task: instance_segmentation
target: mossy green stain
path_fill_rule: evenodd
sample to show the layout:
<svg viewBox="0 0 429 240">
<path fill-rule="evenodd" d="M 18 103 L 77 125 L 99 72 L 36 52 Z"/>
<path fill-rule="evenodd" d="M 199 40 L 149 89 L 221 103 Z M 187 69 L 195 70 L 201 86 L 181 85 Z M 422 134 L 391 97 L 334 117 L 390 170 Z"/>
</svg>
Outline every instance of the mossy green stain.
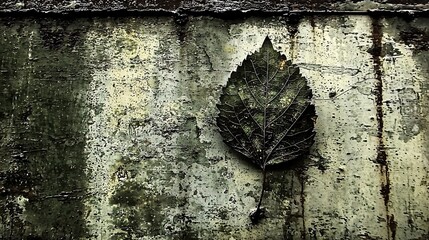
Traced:
<svg viewBox="0 0 429 240">
<path fill-rule="evenodd" d="M 164 218 L 162 214 L 163 205 L 168 204 L 174 206 L 175 198 L 173 197 L 157 194 L 152 191 L 141 183 L 131 180 L 120 183 L 110 200 L 110 204 L 114 205 L 113 212 L 113 221 L 116 228 L 122 230 L 121 232 L 115 234 L 112 239 L 131 239 L 140 238 L 146 236 L 155 236 L 164 234 L 163 223 Z"/>
<path fill-rule="evenodd" d="M 132 182 L 125 182 L 125 183 L 121 185 L 117 188 L 110 201 L 111 204 L 120 204 L 132 207 L 142 203 L 141 202 L 142 194 L 144 190 L 143 186 L 139 184 Z"/>
<path fill-rule="evenodd" d="M 7 193 L 0 197 L 0 208 L 5 209 L 8 205 L 16 204 L 15 198 L 21 196 L 26 200 L 16 208 L 22 210 L 5 212 L 10 216 L 1 219 L 0 237 L 58 239 L 73 239 L 86 236 L 84 200 L 87 194 L 86 187 L 85 163 L 86 157 L 84 153 L 85 139 L 85 123 L 84 100 L 82 96 L 86 90 L 90 78 L 84 64 L 82 43 L 86 25 L 83 20 L 45 19 L 9 19 L 5 18 L 0 20 L 0 27 L 2 34 L 0 38 L 0 84 L 1 88 L 0 97 L 0 128 L 3 136 L 0 140 L 0 150 L 1 154 L 0 171 L 11 184 L 3 185 Z M 16 219 L 20 219 L 19 224 L 13 224 Z M 16 183 L 12 179 L 20 179 Z"/>
</svg>

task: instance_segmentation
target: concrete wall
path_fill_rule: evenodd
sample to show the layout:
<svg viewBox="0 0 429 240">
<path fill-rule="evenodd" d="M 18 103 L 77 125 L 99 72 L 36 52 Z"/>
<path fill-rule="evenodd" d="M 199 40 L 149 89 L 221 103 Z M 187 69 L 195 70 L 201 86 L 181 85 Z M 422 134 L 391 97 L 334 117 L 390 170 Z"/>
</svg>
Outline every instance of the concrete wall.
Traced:
<svg viewBox="0 0 429 240">
<path fill-rule="evenodd" d="M 184 25 L 170 17 L 38 18 L 2 17 L 0 22 L 0 239 L 429 239 L 429 175 L 428 131 L 429 23 L 427 18 L 412 19 L 373 17 L 361 15 L 341 15 L 297 18 L 274 17 L 225 20 L 208 17 L 190 17 Z M 276 48 L 299 66 L 313 91 L 317 115 L 316 141 L 307 159 L 270 172 L 264 205 L 268 216 L 257 225 L 251 225 L 248 214 L 258 201 L 262 174 L 224 144 L 215 124 L 220 93 L 229 76 L 248 54 L 258 50 L 267 34 Z"/>
</svg>

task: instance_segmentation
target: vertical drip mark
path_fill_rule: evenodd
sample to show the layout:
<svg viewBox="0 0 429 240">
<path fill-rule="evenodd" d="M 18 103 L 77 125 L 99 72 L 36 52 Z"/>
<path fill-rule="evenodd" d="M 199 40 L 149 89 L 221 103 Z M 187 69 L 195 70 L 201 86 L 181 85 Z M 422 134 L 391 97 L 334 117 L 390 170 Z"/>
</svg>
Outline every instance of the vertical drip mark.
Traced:
<svg viewBox="0 0 429 240">
<path fill-rule="evenodd" d="M 187 26 L 186 28 L 188 21 L 189 23 L 189 17 L 185 14 L 180 14 L 180 13 L 175 16 L 174 20 L 177 25 L 177 33 L 180 43 L 182 43 L 185 41 L 187 33 L 186 34 Z"/>
<path fill-rule="evenodd" d="M 303 227 L 302 225 L 301 239 L 306 239 L 306 231 L 305 212 L 305 190 L 304 192 L 306 176 L 304 171 L 306 170 L 302 169 L 301 169 L 298 174 L 299 174 L 298 176 L 300 183 L 300 188 L 301 186 L 300 193 L 301 212 L 302 222 Z"/>
<path fill-rule="evenodd" d="M 392 239 L 394 240 L 396 237 L 396 233 L 397 223 L 394 219 L 394 215 L 392 214 L 391 214 L 388 219 L 388 223 L 390 232 L 391 238 Z"/>
<path fill-rule="evenodd" d="M 379 17 L 372 17 L 372 40 L 373 44 L 371 49 L 369 51 L 372 56 L 375 75 L 376 80 L 374 92 L 375 96 L 376 108 L 377 130 L 377 135 L 378 141 L 376 161 L 379 165 L 380 170 L 381 186 L 380 192 L 383 196 L 386 214 L 386 218 L 388 239 L 394 239 L 396 230 L 396 224 L 391 224 L 394 220 L 394 216 L 389 214 L 389 198 L 390 190 L 389 167 L 387 160 L 387 155 L 385 150 L 385 146 L 383 132 L 384 132 L 383 109 L 383 86 L 381 65 L 382 43 L 382 26 Z"/>
<path fill-rule="evenodd" d="M 290 50 L 291 60 L 295 59 L 296 55 L 295 54 L 295 45 L 297 34 L 299 31 L 299 25 L 301 21 L 302 17 L 301 15 L 295 15 L 297 14 L 293 15 L 290 15 L 287 19 L 287 27 L 289 32 L 290 42 Z"/>
</svg>

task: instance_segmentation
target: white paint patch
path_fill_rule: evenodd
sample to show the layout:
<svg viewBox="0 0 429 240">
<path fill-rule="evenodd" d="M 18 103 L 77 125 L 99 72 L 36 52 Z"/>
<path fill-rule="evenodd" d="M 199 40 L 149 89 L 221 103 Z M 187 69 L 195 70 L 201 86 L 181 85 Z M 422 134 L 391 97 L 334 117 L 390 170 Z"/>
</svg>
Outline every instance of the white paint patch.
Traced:
<svg viewBox="0 0 429 240">
<path fill-rule="evenodd" d="M 95 26 L 95 30 L 88 33 L 86 43 L 90 59 L 93 63 L 94 71 L 88 94 L 88 103 L 91 110 L 91 120 L 87 137 L 86 151 L 88 155 L 87 170 L 90 179 L 88 187 L 93 195 L 86 203 L 89 213 L 87 221 L 90 234 L 98 239 L 108 239 L 113 233 L 119 231 L 112 224 L 111 218 L 113 206 L 109 202 L 116 185 L 120 181 L 125 180 L 123 176 L 118 175 L 118 166 L 124 157 L 130 157 L 128 153 L 132 144 L 134 134 L 130 132 L 135 124 L 145 121 L 149 115 L 147 106 L 153 99 L 154 90 L 152 85 L 157 74 L 156 63 L 156 52 L 159 47 L 160 35 L 155 32 L 146 24 L 135 24 L 131 21 L 126 26 L 110 26 L 99 23 Z M 103 33 L 98 29 L 104 29 Z"/>
</svg>

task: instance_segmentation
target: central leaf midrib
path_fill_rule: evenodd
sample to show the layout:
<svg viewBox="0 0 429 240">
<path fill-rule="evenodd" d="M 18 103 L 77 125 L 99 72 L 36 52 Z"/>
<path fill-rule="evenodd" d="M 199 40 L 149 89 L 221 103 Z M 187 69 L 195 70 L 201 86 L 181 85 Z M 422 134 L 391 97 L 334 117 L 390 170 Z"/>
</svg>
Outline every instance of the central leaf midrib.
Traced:
<svg viewBox="0 0 429 240">
<path fill-rule="evenodd" d="M 266 60 L 265 58 L 266 64 L 266 73 L 264 87 L 264 95 L 265 99 L 264 100 L 264 105 L 263 112 L 264 110 L 263 125 L 263 147 L 264 153 L 263 151 L 264 159 L 262 168 L 265 169 L 268 159 L 266 152 L 266 145 L 267 141 L 266 137 L 267 119 L 266 114 L 267 116 L 267 109 L 269 104 L 267 100 L 268 100 L 269 84 L 269 52 L 267 49 L 266 54 Z"/>
</svg>

